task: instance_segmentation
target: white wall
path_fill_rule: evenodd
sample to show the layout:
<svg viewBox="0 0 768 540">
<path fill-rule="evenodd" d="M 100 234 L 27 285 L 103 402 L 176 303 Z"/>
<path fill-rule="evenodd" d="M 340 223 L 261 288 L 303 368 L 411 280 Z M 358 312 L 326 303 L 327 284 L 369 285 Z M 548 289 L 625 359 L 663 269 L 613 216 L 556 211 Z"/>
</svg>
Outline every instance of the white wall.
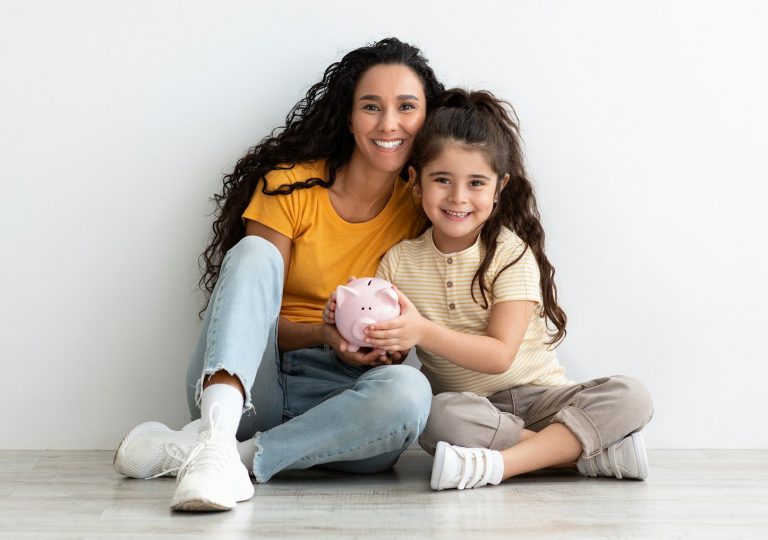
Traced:
<svg viewBox="0 0 768 540">
<path fill-rule="evenodd" d="M 184 371 L 198 328 L 197 258 L 210 232 L 210 196 L 239 156 L 282 120 L 286 112 L 344 51 L 391 34 L 420 45 L 445 83 L 492 89 L 513 102 L 520 116 L 563 303 L 570 317 L 569 336 L 559 351 L 572 379 L 627 372 L 646 380 L 656 400 L 656 417 L 646 431 L 650 448 L 767 448 L 768 432 L 764 427 L 766 361 L 762 339 L 768 302 L 765 205 L 768 166 L 760 152 L 766 144 L 768 9 L 759 2 L 655 2 L 565 1 L 420 3 L 184 1 L 13 1 L 0 4 L 0 270 L 1 448 L 113 448 L 126 429 L 147 418 L 179 426 L 185 421 Z"/>
</svg>

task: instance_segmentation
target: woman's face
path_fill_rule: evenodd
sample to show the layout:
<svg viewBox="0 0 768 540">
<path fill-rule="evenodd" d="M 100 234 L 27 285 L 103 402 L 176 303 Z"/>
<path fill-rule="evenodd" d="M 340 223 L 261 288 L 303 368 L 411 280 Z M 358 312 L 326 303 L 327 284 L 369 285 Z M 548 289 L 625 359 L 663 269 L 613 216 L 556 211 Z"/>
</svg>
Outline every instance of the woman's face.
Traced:
<svg viewBox="0 0 768 540">
<path fill-rule="evenodd" d="M 418 75 L 409 67 L 399 64 L 386 64 L 372 67 L 363 73 L 355 89 L 349 123 L 350 130 L 354 136 L 356 145 L 354 152 L 355 156 L 366 161 L 368 165 L 377 170 L 396 173 L 402 169 L 409 157 L 414 138 L 423 125 L 426 117 L 426 99 L 422 83 Z"/>
</svg>

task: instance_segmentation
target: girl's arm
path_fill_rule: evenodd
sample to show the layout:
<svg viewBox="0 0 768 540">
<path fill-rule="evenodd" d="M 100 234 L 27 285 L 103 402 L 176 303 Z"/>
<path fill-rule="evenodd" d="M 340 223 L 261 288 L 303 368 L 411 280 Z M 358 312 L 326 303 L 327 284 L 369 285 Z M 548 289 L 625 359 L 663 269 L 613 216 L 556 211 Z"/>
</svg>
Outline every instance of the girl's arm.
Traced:
<svg viewBox="0 0 768 540">
<path fill-rule="evenodd" d="M 511 365 L 523 340 L 530 318 L 537 304 L 532 301 L 509 301 L 498 303 L 492 307 L 489 323 L 485 336 L 462 333 L 432 322 L 422 316 L 408 298 L 398 290 L 402 313 L 397 319 L 369 326 L 366 330 L 367 340 L 372 346 L 387 351 L 402 350 L 418 344 L 421 348 L 438 355 L 464 368 L 483 373 L 496 374 L 505 372 Z"/>
</svg>

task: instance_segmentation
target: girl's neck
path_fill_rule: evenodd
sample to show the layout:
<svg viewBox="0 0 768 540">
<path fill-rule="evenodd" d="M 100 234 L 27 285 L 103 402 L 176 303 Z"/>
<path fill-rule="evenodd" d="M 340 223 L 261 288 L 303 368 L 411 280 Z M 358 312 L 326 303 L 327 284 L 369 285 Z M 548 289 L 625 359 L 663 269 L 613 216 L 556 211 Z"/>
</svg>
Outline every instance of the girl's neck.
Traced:
<svg viewBox="0 0 768 540">
<path fill-rule="evenodd" d="M 480 234 L 480 230 L 477 231 L 477 234 L 470 238 L 463 238 L 459 239 L 449 237 L 443 234 L 433 226 L 431 231 L 433 244 L 441 253 L 446 254 L 457 253 L 468 249 L 476 243 Z"/>
</svg>

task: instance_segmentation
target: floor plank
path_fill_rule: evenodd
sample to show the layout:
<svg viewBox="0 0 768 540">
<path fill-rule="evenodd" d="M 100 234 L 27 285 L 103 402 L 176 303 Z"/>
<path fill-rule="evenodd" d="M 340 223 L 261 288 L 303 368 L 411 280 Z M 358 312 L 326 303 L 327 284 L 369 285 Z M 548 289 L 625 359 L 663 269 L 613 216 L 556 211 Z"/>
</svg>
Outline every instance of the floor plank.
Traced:
<svg viewBox="0 0 768 540">
<path fill-rule="evenodd" d="M 168 507 L 175 486 L 174 479 L 134 480 L 118 476 L 112 469 L 110 451 L 0 451 L 0 539 L 66 539 L 134 538 L 143 539 L 198 538 L 434 538 L 489 539 L 502 538 L 768 538 L 768 451 L 650 451 L 651 471 L 646 482 L 584 478 L 571 472 L 547 472 L 523 476 L 496 487 L 465 491 L 432 492 L 428 487 L 431 457 L 417 449 L 410 449 L 391 472 L 368 476 L 352 476 L 318 470 L 285 472 L 266 485 L 256 485 L 256 496 L 230 512 L 210 514 L 184 514 L 171 512 Z"/>
</svg>

